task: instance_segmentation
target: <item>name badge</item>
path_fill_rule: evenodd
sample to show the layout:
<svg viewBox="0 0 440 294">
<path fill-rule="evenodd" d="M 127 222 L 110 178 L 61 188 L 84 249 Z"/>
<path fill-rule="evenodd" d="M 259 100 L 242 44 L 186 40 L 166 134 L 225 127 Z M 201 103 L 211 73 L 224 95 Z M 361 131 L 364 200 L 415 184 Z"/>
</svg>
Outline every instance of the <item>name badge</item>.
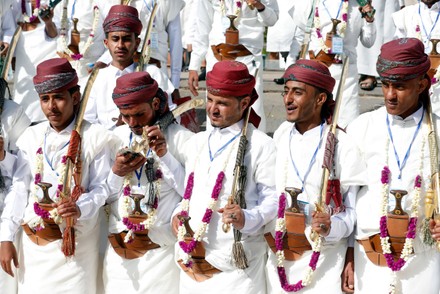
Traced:
<svg viewBox="0 0 440 294">
<path fill-rule="evenodd" d="M 336 36 L 336 35 L 332 37 L 332 54 L 342 54 L 343 52 L 343 40 L 340 36 Z"/>
<path fill-rule="evenodd" d="M 151 31 L 150 39 L 151 43 L 150 44 L 150 48 L 154 49 L 158 49 L 159 47 L 159 40 L 158 33 L 153 31 L 152 33 Z"/>
</svg>

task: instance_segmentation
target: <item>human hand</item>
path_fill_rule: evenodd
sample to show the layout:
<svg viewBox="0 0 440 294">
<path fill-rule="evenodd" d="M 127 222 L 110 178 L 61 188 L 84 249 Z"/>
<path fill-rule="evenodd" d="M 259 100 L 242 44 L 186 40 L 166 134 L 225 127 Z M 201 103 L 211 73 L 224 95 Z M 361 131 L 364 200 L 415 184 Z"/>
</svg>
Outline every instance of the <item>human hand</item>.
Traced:
<svg viewBox="0 0 440 294">
<path fill-rule="evenodd" d="M 331 223 L 330 214 L 324 212 L 320 212 L 314 211 L 312 214 L 312 230 L 322 236 L 327 236 L 330 232 L 331 227 Z"/>
<path fill-rule="evenodd" d="M 346 293 L 354 293 L 354 248 L 352 247 L 348 247 L 347 249 L 344 268 L 342 273 L 341 274 L 341 290 Z"/>
<path fill-rule="evenodd" d="M 222 213 L 222 220 L 224 224 L 231 224 L 233 225 L 235 229 L 240 230 L 244 227 L 245 223 L 245 217 L 243 211 L 239 205 L 235 204 L 226 204 L 224 208 L 220 208 L 217 212 Z"/>
<path fill-rule="evenodd" d="M 144 127 L 144 132 L 147 136 L 148 138 L 149 146 L 159 157 L 163 157 L 167 152 L 167 146 L 165 138 L 163 134 L 158 125 L 154 125 L 152 126 L 148 126 Z"/>
<path fill-rule="evenodd" d="M 129 150 L 121 150 L 116 156 L 115 161 L 112 168 L 112 172 L 117 175 L 122 177 L 133 171 L 138 169 L 146 162 L 146 158 L 142 154 Z"/>
<path fill-rule="evenodd" d="M 188 82 L 189 88 L 191 92 L 194 96 L 198 96 L 198 90 L 199 86 L 198 81 L 198 75 L 197 71 L 193 70 L 190 70 L 189 73 L 188 78 Z"/>
<path fill-rule="evenodd" d="M 13 270 L 12 271 L 11 261 L 13 261 L 15 267 L 19 269 L 19 265 L 17 252 L 13 242 L 9 241 L 2 241 L 0 245 L 0 261 L 2 269 L 8 274 L 12 277 L 14 277 Z"/>
</svg>

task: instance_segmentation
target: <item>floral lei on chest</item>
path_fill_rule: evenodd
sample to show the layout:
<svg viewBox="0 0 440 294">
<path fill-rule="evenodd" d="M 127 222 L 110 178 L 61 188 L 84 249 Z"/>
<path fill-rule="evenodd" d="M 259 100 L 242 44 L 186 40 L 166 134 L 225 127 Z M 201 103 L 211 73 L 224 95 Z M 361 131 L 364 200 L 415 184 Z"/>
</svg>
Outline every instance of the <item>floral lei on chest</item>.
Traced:
<svg viewBox="0 0 440 294">
<path fill-rule="evenodd" d="M 74 60 L 78 60 L 82 59 L 89 49 L 93 42 L 95 35 L 96 28 L 97 28 L 100 16 L 100 11 L 98 6 L 94 6 L 93 11 L 93 20 L 92 27 L 86 42 L 82 48 L 81 47 L 82 51 L 78 54 L 73 53 L 68 47 L 67 40 L 67 28 L 68 24 L 67 17 L 67 10 L 68 0 L 64 0 L 63 9 L 61 20 L 61 24 L 59 40 L 59 46 L 61 47 L 61 51 L 65 53 L 70 56 Z"/>
<path fill-rule="evenodd" d="M 22 0 L 21 3 L 21 8 L 23 21 L 27 23 L 30 23 L 36 20 L 38 17 L 40 5 L 40 0 L 36 0 L 36 6 L 32 12 L 32 15 L 29 17 L 26 12 L 26 0 Z M 32 8 L 32 5 L 31 6 Z"/>
<path fill-rule="evenodd" d="M 325 45 L 325 41 L 323 37 L 318 6 L 320 6 L 318 2 L 315 8 L 314 21 L 314 26 L 316 30 L 316 34 L 321 48 L 325 53 L 331 53 L 331 48 L 330 48 Z M 348 13 L 348 0 L 340 0 L 344 2 L 342 3 L 341 18 L 341 22 L 339 25 L 339 36 L 343 39 L 347 25 Z"/>
<path fill-rule="evenodd" d="M 223 170 L 218 173 L 211 195 L 211 197 L 200 224 L 194 234 L 191 241 L 187 244 L 185 241 L 185 236 L 187 233 L 182 221 L 179 222 L 177 237 L 179 246 L 181 250 L 180 254 L 183 264 L 187 267 L 192 267 L 192 258 L 190 253 L 194 250 L 199 242 L 201 242 L 211 221 L 212 215 L 217 205 L 219 195 L 222 189 L 225 176 L 224 170 L 226 170 L 231 155 L 238 141 L 236 139 L 230 148 L 224 163 Z M 184 194 L 181 204 L 181 209 L 180 216 L 185 217 L 189 217 L 189 203 L 191 198 L 194 185 L 194 172 L 192 172 L 188 177 Z M 194 170 L 199 160 L 198 155 L 195 161 Z M 199 156 L 202 152 L 198 152 Z M 205 146 L 200 149 L 203 150 Z"/>
<path fill-rule="evenodd" d="M 153 163 L 157 163 L 153 157 L 148 157 L 147 160 L 146 168 L 152 170 L 147 170 L 147 178 L 150 185 L 151 189 L 149 189 L 149 197 L 153 199 L 149 204 L 150 208 L 147 214 L 147 218 L 142 222 L 138 224 L 133 223 L 129 220 L 129 216 L 131 211 L 131 201 L 130 196 L 132 188 L 131 182 L 132 178 L 134 172 L 128 174 L 124 177 L 123 192 L 123 205 L 121 214 L 123 223 L 126 227 L 128 231 L 124 239 L 124 243 L 131 243 L 134 237 L 133 234 L 139 231 L 149 230 L 154 223 L 156 219 L 157 210 L 158 206 L 158 200 L 160 192 L 162 173 L 158 166 L 153 167 Z M 150 168 L 148 162 L 152 164 Z"/>
<path fill-rule="evenodd" d="M 416 231 L 418 216 L 418 211 L 421 191 L 423 163 L 424 154 L 425 136 L 423 138 L 421 145 L 421 156 L 420 160 L 419 173 L 415 178 L 414 183 L 413 198 L 411 204 L 411 209 L 409 222 L 404 245 L 401 255 L 395 263 L 391 250 L 391 245 L 389 241 L 389 237 L 387 227 L 387 217 L 389 197 L 389 193 L 391 176 L 391 172 L 388 166 L 388 157 L 389 141 L 388 139 L 385 148 L 386 160 L 386 164 L 383 168 L 381 173 L 382 193 L 381 213 L 380 224 L 380 233 L 381 247 L 388 266 L 391 270 L 391 279 L 389 293 L 392 294 L 396 293 L 396 289 L 397 277 L 396 273 L 402 269 L 406 262 L 413 253 L 413 248 Z"/>
<path fill-rule="evenodd" d="M 56 207 L 49 212 L 41 208 L 39 204 L 39 200 L 37 194 L 38 190 L 42 189 L 37 185 L 42 182 L 44 172 L 43 149 L 41 143 L 36 152 L 36 162 L 34 170 L 35 177 L 34 178 L 34 184 L 32 188 L 31 195 L 33 202 L 33 206 L 34 212 L 37 216 L 37 218 L 28 223 L 29 227 L 37 231 L 45 228 L 44 219 L 53 219 L 57 224 L 61 224 L 62 218 L 59 216 Z M 63 180 L 66 170 L 66 165 L 67 159 L 65 155 L 62 157 L 60 169 L 56 194 L 56 198 L 59 199 L 63 189 Z"/>
<path fill-rule="evenodd" d="M 237 18 L 241 12 L 242 6 L 242 0 L 237 0 L 233 2 L 235 3 L 235 9 L 234 14 Z M 223 16 L 227 16 L 226 15 L 227 10 L 225 4 L 225 0 L 219 0 L 220 4 L 221 15 Z"/>
</svg>

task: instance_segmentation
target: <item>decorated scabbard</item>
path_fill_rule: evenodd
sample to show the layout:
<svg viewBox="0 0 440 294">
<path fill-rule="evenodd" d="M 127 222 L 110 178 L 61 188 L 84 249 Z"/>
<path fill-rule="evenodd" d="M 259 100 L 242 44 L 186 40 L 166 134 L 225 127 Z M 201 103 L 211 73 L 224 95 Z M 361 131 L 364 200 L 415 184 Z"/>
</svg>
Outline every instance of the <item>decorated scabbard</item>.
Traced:
<svg viewBox="0 0 440 294">
<path fill-rule="evenodd" d="M 145 65 L 148 64 L 150 57 L 149 51 L 151 50 L 150 45 L 151 40 L 150 39 L 152 29 L 155 16 L 158 9 L 158 5 L 157 1 L 155 1 L 151 12 L 150 17 L 145 34 L 143 41 L 142 49 L 141 50 L 138 64 L 136 68 L 136 71 L 141 71 L 143 70 Z"/>
</svg>

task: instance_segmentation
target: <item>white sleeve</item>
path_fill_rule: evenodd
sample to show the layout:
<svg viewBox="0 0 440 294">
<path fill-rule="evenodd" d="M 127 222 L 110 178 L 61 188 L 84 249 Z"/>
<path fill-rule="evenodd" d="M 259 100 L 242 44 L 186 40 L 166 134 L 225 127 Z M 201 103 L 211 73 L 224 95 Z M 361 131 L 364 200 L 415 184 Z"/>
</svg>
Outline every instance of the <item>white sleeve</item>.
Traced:
<svg viewBox="0 0 440 294">
<path fill-rule="evenodd" d="M 180 18 L 180 14 L 176 14 L 178 15 L 168 24 L 166 31 L 167 30 L 169 38 L 169 42 L 171 61 L 171 81 L 175 89 L 178 89 L 180 85 L 180 77 L 182 66 L 182 56 L 183 52 L 182 43 L 182 34 Z"/>
<path fill-rule="evenodd" d="M 12 39 L 13 33 L 14 35 L 16 25 L 15 24 L 13 16 L 12 11 L 8 6 L 6 9 L 3 9 L 3 14 L 1 17 L 1 29 L 3 33 L 1 36 L 1 41 L 8 43 L 10 43 Z"/>
</svg>

